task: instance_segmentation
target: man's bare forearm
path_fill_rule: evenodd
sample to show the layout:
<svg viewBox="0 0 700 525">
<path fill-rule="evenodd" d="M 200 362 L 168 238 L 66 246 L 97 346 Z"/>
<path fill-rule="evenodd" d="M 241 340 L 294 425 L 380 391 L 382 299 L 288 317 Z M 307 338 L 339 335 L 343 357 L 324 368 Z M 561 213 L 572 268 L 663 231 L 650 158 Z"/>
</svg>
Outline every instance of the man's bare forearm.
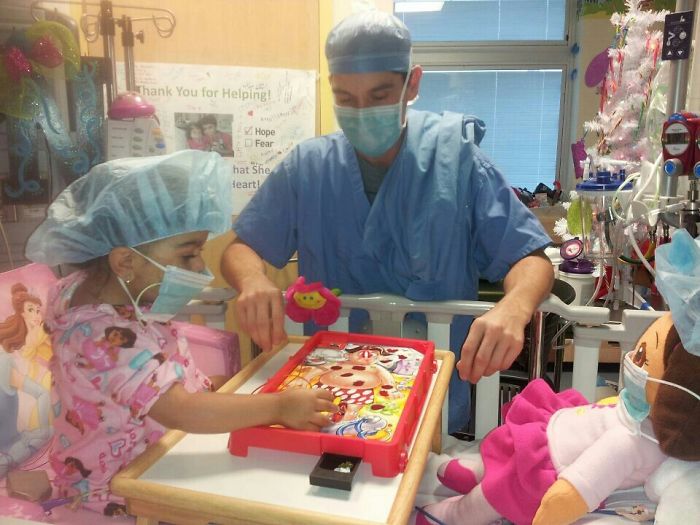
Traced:
<svg viewBox="0 0 700 525">
<path fill-rule="evenodd" d="M 251 248 L 241 240 L 235 239 L 224 251 L 220 267 L 223 276 L 230 285 L 240 292 L 243 287 L 243 283 L 247 278 L 264 276 L 266 272 L 264 263 L 261 257 Z"/>
<path fill-rule="evenodd" d="M 548 297 L 552 288 L 554 277 L 552 265 L 550 259 L 544 254 L 543 250 L 537 250 L 514 264 L 507 274 L 504 280 L 505 301 L 508 305 L 529 318 L 535 311 L 542 301 Z"/>
</svg>

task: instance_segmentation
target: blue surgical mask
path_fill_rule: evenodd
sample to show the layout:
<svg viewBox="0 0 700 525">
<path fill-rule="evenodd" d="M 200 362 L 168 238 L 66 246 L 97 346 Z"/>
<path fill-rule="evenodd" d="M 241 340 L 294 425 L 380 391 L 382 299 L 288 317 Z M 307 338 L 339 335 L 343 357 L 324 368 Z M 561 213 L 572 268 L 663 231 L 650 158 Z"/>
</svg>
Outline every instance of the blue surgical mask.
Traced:
<svg viewBox="0 0 700 525">
<path fill-rule="evenodd" d="M 625 355 L 623 362 L 623 373 L 624 387 L 620 394 L 620 398 L 624 404 L 627 411 L 632 418 L 638 423 L 642 421 L 649 415 L 650 407 L 646 397 L 646 386 L 647 382 L 655 382 L 679 389 L 700 400 L 700 395 L 692 391 L 681 385 L 660 379 L 650 377 L 646 369 L 635 364 L 633 360 L 633 355 L 637 352 L 633 350 Z M 656 439 L 643 434 L 641 435 L 658 443 Z"/>
<path fill-rule="evenodd" d="M 123 281 L 119 278 L 120 283 L 127 293 L 134 306 L 138 318 L 147 321 L 167 322 L 177 315 L 189 302 L 200 294 L 204 288 L 210 284 L 214 276 L 207 270 L 201 273 L 189 271 L 172 265 L 164 266 L 147 256 L 132 248 L 132 250 L 140 255 L 164 272 L 162 282 L 150 285 L 140 292 L 135 301 L 132 297 Z M 155 286 L 159 286 L 158 296 L 148 312 L 142 312 L 138 306 L 138 302 L 145 291 Z"/>
<path fill-rule="evenodd" d="M 646 384 L 649 378 L 648 373 L 645 369 L 635 364 L 632 360 L 632 356 L 635 352 L 629 352 L 625 357 L 623 363 L 623 368 L 624 388 L 620 393 L 620 397 L 632 418 L 638 422 L 644 420 L 648 415 L 650 411 L 650 406 L 646 397 Z"/>
<path fill-rule="evenodd" d="M 372 158 L 380 157 L 390 149 L 398 140 L 404 127 L 403 117 L 403 101 L 410 73 L 410 67 L 402 89 L 399 102 L 395 104 L 360 108 L 356 108 L 334 105 L 334 109 L 338 123 L 348 140 L 357 151 L 366 156 Z"/>
</svg>

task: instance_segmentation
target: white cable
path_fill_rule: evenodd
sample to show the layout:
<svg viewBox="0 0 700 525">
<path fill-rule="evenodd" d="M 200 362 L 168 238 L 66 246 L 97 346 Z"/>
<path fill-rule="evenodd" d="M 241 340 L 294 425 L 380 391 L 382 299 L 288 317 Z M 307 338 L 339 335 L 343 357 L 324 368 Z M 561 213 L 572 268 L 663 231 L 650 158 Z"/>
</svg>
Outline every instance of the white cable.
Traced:
<svg viewBox="0 0 700 525">
<path fill-rule="evenodd" d="M 605 269 L 604 265 L 601 260 L 599 263 L 599 275 L 597 279 L 596 286 L 592 295 L 588 300 L 584 306 L 590 306 L 598 295 L 602 287 L 603 281 L 605 277 Z"/>
<path fill-rule="evenodd" d="M 4 243 L 6 248 L 11 269 L 15 269 L 15 266 L 11 251 L 9 241 L 2 220 L 0 220 L 0 232 L 2 235 Z"/>
<path fill-rule="evenodd" d="M 615 204 L 619 199 L 619 194 L 623 187 L 627 186 L 628 182 L 632 182 L 641 176 L 641 173 L 633 173 L 630 177 L 626 178 L 624 182 L 616 189 L 612 199 L 611 206 L 612 211 L 614 216 L 621 221 L 625 221 L 624 216 L 629 208 L 633 199 L 629 199 L 623 211 L 623 215 L 618 214 Z M 633 189 L 633 185 L 630 188 L 631 191 Z"/>
<path fill-rule="evenodd" d="M 637 200 L 643 193 L 653 178 L 657 179 L 657 196 L 659 191 L 660 181 L 657 173 L 660 173 L 660 163 L 663 157 L 663 154 L 659 154 L 655 162 L 652 167 L 650 174 L 647 180 L 645 181 L 643 186 L 642 186 L 632 200 Z"/>
<path fill-rule="evenodd" d="M 683 209 L 688 203 L 687 199 L 676 203 L 659 207 L 648 211 L 630 219 L 626 220 L 623 224 L 623 226 L 628 226 L 636 222 L 639 218 L 644 217 L 657 215 L 661 213 L 667 212 L 671 212 Z"/>
<path fill-rule="evenodd" d="M 613 197 L 613 203 L 612 207 L 613 215 L 619 220 L 625 222 L 625 218 L 629 212 L 633 201 L 638 201 L 645 191 L 653 178 L 657 179 L 657 194 L 658 196 L 660 182 L 656 174 L 659 173 L 660 165 L 663 156 L 661 153 L 657 158 L 651 169 L 649 176 L 644 182 L 644 183 L 637 191 L 632 198 L 629 199 L 622 214 L 619 214 L 615 206 L 615 202 L 619 200 L 619 192 L 626 186 L 628 182 L 633 181 L 639 178 L 641 181 L 641 170 L 629 176 L 616 190 Z"/>
</svg>

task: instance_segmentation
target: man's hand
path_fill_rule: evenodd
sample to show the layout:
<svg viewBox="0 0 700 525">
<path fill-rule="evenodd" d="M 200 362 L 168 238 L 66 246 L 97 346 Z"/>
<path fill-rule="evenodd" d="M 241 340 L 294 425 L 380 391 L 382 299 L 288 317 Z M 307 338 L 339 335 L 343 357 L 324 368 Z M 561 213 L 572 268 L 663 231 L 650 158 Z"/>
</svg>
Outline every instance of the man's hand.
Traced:
<svg viewBox="0 0 700 525">
<path fill-rule="evenodd" d="M 504 280 L 505 295 L 489 312 L 474 320 L 467 338 L 462 347 L 461 357 L 456 366 L 462 379 L 475 383 L 483 376 L 487 376 L 510 367 L 522 349 L 524 340 L 524 330 L 539 305 L 551 292 L 553 280 L 553 271 L 551 262 L 542 250 L 537 250 L 515 263 L 508 272 Z"/>
<path fill-rule="evenodd" d="M 239 328 L 250 336 L 253 341 L 264 351 L 268 351 L 277 345 L 283 343 L 287 337 L 284 327 L 284 310 L 282 293 L 265 275 L 257 274 L 241 281 L 241 290 L 235 304 L 236 316 Z"/>
<path fill-rule="evenodd" d="M 489 376 L 498 371 L 509 368 L 522 350 L 524 341 L 524 330 L 530 320 L 530 313 L 522 310 L 517 311 L 510 307 L 505 298 L 490 311 L 474 320 L 467 337 L 462 347 L 461 357 L 457 364 L 457 369 L 461 379 L 475 384 L 482 376 Z"/>
</svg>

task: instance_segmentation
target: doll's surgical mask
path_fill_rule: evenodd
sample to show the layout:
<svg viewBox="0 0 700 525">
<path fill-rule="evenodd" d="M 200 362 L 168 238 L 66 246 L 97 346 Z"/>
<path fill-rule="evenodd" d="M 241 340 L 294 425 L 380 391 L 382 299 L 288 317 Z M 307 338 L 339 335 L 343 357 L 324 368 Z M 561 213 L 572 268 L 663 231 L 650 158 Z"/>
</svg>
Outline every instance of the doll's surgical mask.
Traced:
<svg viewBox="0 0 700 525">
<path fill-rule="evenodd" d="M 626 353 L 623 363 L 623 367 L 624 389 L 620 392 L 620 397 L 631 417 L 639 422 L 646 418 L 650 411 L 650 406 L 646 398 L 646 384 L 648 381 L 662 384 L 677 388 L 700 400 L 700 395 L 692 391 L 681 385 L 649 376 L 647 370 L 641 366 L 634 363 L 633 356 L 638 352 L 636 350 Z"/>
</svg>

